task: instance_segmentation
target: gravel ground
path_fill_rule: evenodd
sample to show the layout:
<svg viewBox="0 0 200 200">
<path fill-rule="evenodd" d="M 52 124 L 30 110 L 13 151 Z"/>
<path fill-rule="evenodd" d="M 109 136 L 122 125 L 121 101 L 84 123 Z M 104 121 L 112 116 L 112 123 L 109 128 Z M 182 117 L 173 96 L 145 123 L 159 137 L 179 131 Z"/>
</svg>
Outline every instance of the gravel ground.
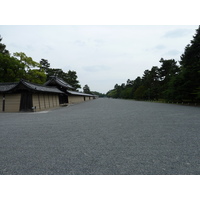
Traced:
<svg viewBox="0 0 200 200">
<path fill-rule="evenodd" d="M 195 175 L 200 174 L 200 108 L 178 105 L 133 101 L 129 100 L 107 99 L 105 98 L 51 110 L 47 112 L 27 113 L 0 113 L 0 174 L 11 174 L 16 175 L 35 174 L 86 175 L 118 175 L 122 174 L 126 175 L 162 175 L 191 174 Z"/>
</svg>

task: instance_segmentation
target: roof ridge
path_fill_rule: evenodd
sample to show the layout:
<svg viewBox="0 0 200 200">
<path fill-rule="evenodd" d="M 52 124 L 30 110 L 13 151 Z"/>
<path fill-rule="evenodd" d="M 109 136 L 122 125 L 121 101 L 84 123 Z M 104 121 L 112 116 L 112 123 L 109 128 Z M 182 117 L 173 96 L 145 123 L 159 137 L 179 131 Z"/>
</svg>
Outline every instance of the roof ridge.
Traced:
<svg viewBox="0 0 200 200">
<path fill-rule="evenodd" d="M 26 80 L 22 80 L 19 82 L 24 82 L 29 84 L 41 87 L 53 88 L 54 87 L 55 89 L 55 86 L 47 86 L 43 84 L 33 83 Z"/>
<path fill-rule="evenodd" d="M 46 85 L 52 82 L 53 81 L 57 82 L 57 84 L 59 84 L 64 87 L 74 89 L 74 87 L 61 78 L 57 76 L 52 76 L 51 79 L 50 79 L 45 83 L 43 84 Z"/>
</svg>

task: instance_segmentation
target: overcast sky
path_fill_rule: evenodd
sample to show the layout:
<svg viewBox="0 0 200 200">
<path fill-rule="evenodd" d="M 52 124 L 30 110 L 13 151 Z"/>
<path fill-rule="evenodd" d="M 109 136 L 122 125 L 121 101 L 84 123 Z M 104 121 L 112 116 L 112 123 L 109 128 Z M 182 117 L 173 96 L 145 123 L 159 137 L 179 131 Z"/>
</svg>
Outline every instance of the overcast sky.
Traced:
<svg viewBox="0 0 200 200">
<path fill-rule="evenodd" d="M 174 25 L 170 26 L 166 25 L 161 26 L 157 25 L 119 25 L 115 26 L 105 25 L 83 25 L 43 26 L 36 26 L 32 25 L 28 26 L 7 25 L 9 26 L 0 25 L 0 34 L 3 38 L 2 42 L 6 45 L 10 53 L 19 52 L 23 52 L 34 60 L 38 62 L 43 58 L 48 60 L 52 68 L 60 68 L 64 71 L 73 70 L 77 72 L 78 78 L 82 87 L 87 83 L 92 91 L 96 91 L 104 93 L 113 88 L 115 84 L 126 83 L 127 79 L 133 80 L 138 76 L 143 76 L 144 70 L 149 69 L 154 65 L 160 67 L 159 58 L 180 60 L 180 56 L 184 51 L 185 46 L 190 43 L 198 25 L 180 26 Z"/>
</svg>

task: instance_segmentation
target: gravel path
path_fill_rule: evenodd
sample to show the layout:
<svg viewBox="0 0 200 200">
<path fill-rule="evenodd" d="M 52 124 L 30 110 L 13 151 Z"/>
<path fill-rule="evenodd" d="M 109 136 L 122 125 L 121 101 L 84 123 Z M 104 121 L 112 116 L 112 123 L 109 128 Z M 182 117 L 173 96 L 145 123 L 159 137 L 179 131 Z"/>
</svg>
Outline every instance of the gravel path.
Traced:
<svg viewBox="0 0 200 200">
<path fill-rule="evenodd" d="M 134 175 L 139 174 L 200 174 L 200 108 L 178 105 L 143 102 L 127 100 L 108 99 L 99 99 L 44 112 L 32 113 L 0 113 L 0 174 L 59 174 L 63 175 L 76 174 L 94 174 L 98 175 L 121 174 L 130 174 Z"/>
</svg>

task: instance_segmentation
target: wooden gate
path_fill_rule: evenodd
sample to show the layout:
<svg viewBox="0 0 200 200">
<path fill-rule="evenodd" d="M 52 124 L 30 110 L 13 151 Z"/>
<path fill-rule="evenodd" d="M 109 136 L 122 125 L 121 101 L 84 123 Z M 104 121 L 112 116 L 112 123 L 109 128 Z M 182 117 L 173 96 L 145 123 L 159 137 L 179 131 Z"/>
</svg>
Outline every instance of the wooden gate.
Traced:
<svg viewBox="0 0 200 200">
<path fill-rule="evenodd" d="M 20 109 L 20 111 L 32 111 L 33 104 L 32 101 L 32 94 L 30 93 L 21 93 Z"/>
</svg>

